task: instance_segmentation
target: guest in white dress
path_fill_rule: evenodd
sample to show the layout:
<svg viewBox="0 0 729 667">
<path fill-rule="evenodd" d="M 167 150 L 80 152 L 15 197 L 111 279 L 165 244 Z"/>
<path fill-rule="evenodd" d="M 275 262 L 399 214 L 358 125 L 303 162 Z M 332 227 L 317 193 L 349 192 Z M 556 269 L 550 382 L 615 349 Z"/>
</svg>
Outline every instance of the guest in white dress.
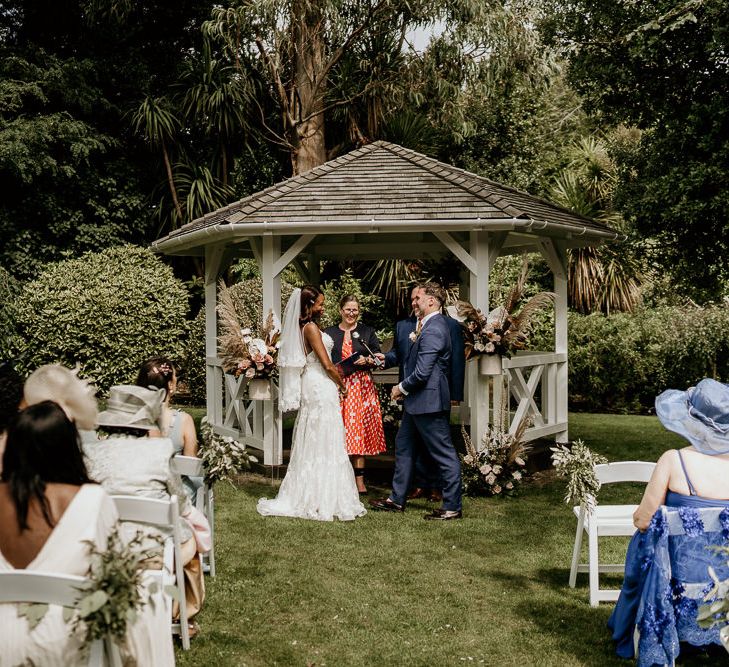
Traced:
<svg viewBox="0 0 729 667">
<path fill-rule="evenodd" d="M 57 403 L 45 401 L 25 409 L 9 429 L 0 492 L 0 571 L 19 569 L 86 576 L 90 567 L 89 541 L 100 551 L 106 547 L 108 537 L 118 522 L 113 502 L 99 485 L 90 483 L 80 450 L 78 430 Z M 15 604 L 0 604 L 0 666 L 34 665 L 56 667 L 85 664 L 82 652 L 82 635 L 72 633 L 69 625 L 64 621 L 62 607 L 51 606 L 36 627 L 31 630 L 25 617 L 18 615 L 19 607 Z M 168 622 L 166 635 L 160 635 L 153 609 L 147 606 L 133 627 L 128 628 L 126 644 L 121 647 L 123 657 L 132 665 L 175 665 Z"/>
<path fill-rule="evenodd" d="M 345 432 L 338 393 L 346 395 L 346 388 L 331 359 L 332 339 L 321 331 L 317 323 L 323 310 L 324 296 L 316 287 L 306 286 L 293 292 L 285 311 L 279 355 L 280 385 L 280 403 L 282 411 L 298 409 L 293 435 L 292 450 L 287 472 L 275 499 L 259 499 L 257 510 L 262 515 L 286 516 L 323 521 L 352 520 L 367 513 L 361 502 L 345 444 Z"/>
<path fill-rule="evenodd" d="M 197 552 L 205 550 L 201 540 L 197 540 L 191 526 L 191 520 L 209 535 L 209 525 L 204 516 L 192 506 L 182 487 L 180 476 L 171 469 L 170 463 L 174 450 L 171 439 L 160 436 L 159 423 L 163 410 L 165 391 L 148 389 L 131 385 L 120 385 L 111 388 L 106 410 L 98 415 L 100 440 L 84 443 L 84 452 L 90 475 L 112 495 L 136 495 L 167 500 L 173 495 L 177 496 L 180 512 L 180 528 L 183 540 L 182 554 L 188 615 L 191 619 L 201 608 L 205 593 L 202 569 Z M 133 533 L 140 528 L 153 536 L 150 526 L 123 525 L 125 534 Z M 191 621 L 191 634 L 198 632 L 197 625 Z"/>
</svg>

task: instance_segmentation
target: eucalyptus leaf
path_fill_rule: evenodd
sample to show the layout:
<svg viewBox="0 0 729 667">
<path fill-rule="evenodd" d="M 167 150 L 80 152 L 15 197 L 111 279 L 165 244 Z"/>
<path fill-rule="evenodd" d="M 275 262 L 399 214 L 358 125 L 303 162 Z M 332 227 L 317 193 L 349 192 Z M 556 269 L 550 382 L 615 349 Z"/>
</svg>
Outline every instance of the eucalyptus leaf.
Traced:
<svg viewBox="0 0 729 667">
<path fill-rule="evenodd" d="M 49 605 L 45 603 L 20 603 L 17 608 L 17 613 L 18 617 L 25 617 L 27 621 L 30 630 L 33 631 L 45 616 L 49 608 Z"/>
</svg>

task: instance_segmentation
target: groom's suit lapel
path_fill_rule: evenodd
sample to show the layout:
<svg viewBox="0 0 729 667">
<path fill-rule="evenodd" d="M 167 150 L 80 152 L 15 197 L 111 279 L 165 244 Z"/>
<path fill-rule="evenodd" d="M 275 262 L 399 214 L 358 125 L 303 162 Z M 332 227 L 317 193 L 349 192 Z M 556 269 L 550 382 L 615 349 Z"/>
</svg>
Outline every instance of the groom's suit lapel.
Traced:
<svg viewBox="0 0 729 667">
<path fill-rule="evenodd" d="M 418 349 L 423 334 L 426 329 L 437 316 L 432 317 L 426 322 L 422 326 L 420 334 L 414 342 L 410 343 L 410 347 L 408 353 L 408 358 L 409 360 L 414 351 Z"/>
</svg>

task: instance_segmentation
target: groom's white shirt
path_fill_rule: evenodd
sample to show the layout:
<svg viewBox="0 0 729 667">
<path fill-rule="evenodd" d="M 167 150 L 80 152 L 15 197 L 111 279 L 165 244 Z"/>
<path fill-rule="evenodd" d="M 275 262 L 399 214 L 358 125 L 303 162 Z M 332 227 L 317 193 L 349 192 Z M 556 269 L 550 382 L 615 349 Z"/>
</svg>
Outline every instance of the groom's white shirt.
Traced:
<svg viewBox="0 0 729 667">
<path fill-rule="evenodd" d="M 420 319 L 420 326 L 421 332 L 427 321 L 440 312 L 441 311 L 437 310 Z M 400 391 L 404 396 L 410 394 L 402 388 L 402 383 L 398 383 L 398 387 Z"/>
</svg>

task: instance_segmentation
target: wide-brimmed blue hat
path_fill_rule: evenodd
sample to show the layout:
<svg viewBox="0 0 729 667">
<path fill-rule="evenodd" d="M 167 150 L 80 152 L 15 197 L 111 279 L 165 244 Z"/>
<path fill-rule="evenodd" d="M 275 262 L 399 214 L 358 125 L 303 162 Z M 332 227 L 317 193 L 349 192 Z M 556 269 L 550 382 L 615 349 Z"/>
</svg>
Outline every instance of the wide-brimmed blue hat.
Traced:
<svg viewBox="0 0 729 667">
<path fill-rule="evenodd" d="M 729 453 L 729 385 L 707 378 L 685 391 L 668 390 L 660 394 L 655 401 L 656 414 L 663 425 L 669 430 L 673 431 L 686 438 L 696 450 L 708 455 L 717 455 Z"/>
</svg>

